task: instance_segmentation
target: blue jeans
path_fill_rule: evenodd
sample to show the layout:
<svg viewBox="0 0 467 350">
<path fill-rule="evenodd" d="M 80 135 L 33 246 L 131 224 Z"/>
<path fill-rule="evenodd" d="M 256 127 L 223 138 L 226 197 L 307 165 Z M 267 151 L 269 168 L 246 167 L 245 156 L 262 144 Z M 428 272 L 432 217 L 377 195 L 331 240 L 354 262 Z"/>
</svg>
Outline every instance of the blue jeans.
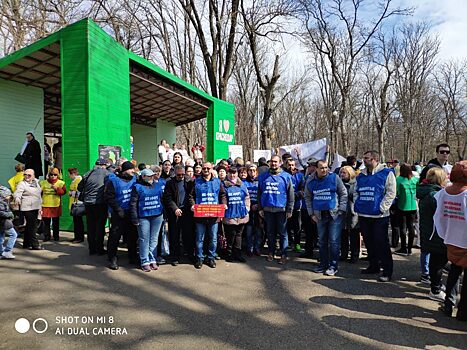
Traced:
<svg viewBox="0 0 467 350">
<path fill-rule="evenodd" d="M 139 241 L 140 256 L 141 266 L 143 266 L 156 263 L 158 238 L 160 229 L 163 222 L 163 214 L 158 216 L 153 216 L 139 219 L 139 224 L 137 227 L 138 231 Z"/>
<path fill-rule="evenodd" d="M 335 218 L 332 217 L 329 212 L 321 212 L 321 217 L 317 224 L 318 237 L 319 241 L 320 266 L 324 269 L 331 267 L 337 270 L 338 268 L 338 263 L 340 252 L 340 248 L 343 220 L 345 215 L 342 213 Z"/>
<path fill-rule="evenodd" d="M 208 236 L 208 254 L 207 258 L 210 260 L 215 259 L 216 255 L 217 244 L 217 240 L 218 222 L 204 222 L 202 223 L 196 223 L 196 243 L 195 254 L 198 259 L 203 260 L 204 258 L 203 248 L 204 240 L 206 233 Z"/>
<path fill-rule="evenodd" d="M 286 249 L 288 246 L 288 236 L 286 227 L 287 221 L 286 216 L 286 212 L 269 212 L 265 211 L 264 216 L 268 241 L 268 250 L 269 254 L 274 254 L 276 247 L 276 241 L 277 235 L 279 235 L 280 245 L 280 256 L 286 256 Z"/>
<path fill-rule="evenodd" d="M 429 267 L 430 253 L 428 252 L 421 251 L 420 258 L 421 270 L 421 274 L 424 275 L 429 275 Z"/>
<path fill-rule="evenodd" d="M 248 223 L 245 227 L 247 243 L 247 252 L 248 252 L 252 253 L 253 251 L 258 252 L 262 251 L 261 250 L 262 238 L 262 233 L 261 229 L 254 224 L 252 224 Z"/>
<path fill-rule="evenodd" d="M 17 233 L 14 228 L 10 228 L 10 229 L 0 233 L 0 255 L 4 252 L 8 252 L 12 251 L 16 241 L 17 235 Z M 6 245 L 5 244 L 5 248 L 3 248 L 3 244 L 5 240 L 5 235 L 8 234 L 9 238 Z"/>
</svg>

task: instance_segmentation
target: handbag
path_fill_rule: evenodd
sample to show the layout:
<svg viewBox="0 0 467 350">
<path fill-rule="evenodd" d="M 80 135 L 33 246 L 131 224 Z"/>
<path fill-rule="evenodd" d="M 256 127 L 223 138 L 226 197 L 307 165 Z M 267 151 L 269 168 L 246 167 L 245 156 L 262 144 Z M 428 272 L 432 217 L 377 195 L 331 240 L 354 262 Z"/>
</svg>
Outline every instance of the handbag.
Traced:
<svg viewBox="0 0 467 350">
<path fill-rule="evenodd" d="M 78 217 L 85 216 L 85 207 L 84 203 L 78 200 L 71 204 L 70 215 L 74 217 Z M 77 199 L 76 192 L 74 198 Z"/>
<path fill-rule="evenodd" d="M 27 162 L 27 158 L 23 155 L 19 153 L 18 153 L 14 159 L 15 160 L 19 162 L 20 163 L 25 164 Z"/>
<path fill-rule="evenodd" d="M 447 250 L 448 260 L 452 262 L 454 265 L 462 267 L 463 269 L 467 269 L 467 249 L 458 247 L 453 245 L 447 244 Z"/>
</svg>

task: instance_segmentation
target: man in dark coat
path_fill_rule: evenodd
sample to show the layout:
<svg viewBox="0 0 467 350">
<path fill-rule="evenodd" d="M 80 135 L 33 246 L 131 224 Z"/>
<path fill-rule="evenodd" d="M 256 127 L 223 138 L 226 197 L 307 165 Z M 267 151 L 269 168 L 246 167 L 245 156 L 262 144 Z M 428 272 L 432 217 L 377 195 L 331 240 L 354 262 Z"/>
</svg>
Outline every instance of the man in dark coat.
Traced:
<svg viewBox="0 0 467 350">
<path fill-rule="evenodd" d="M 26 137 L 28 143 L 22 155 L 26 158 L 25 169 L 33 169 L 35 173 L 36 178 L 43 176 L 43 170 L 41 152 L 41 147 L 39 142 L 35 138 L 32 132 L 27 132 Z"/>
</svg>

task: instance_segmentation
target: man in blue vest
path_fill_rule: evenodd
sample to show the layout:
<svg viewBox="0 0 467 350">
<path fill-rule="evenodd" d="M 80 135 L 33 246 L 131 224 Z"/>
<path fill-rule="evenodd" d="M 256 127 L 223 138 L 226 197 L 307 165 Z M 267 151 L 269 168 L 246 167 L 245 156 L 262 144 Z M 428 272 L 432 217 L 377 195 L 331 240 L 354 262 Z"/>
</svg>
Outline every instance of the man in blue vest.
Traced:
<svg viewBox="0 0 467 350">
<path fill-rule="evenodd" d="M 324 160 L 318 160 L 317 165 L 316 176 L 308 178 L 305 188 L 305 197 L 307 210 L 312 219 L 317 225 L 319 240 L 319 245 L 320 263 L 314 272 L 332 276 L 337 273 L 340 248 L 342 225 L 347 206 L 347 191 L 340 177 L 333 173 L 329 173 L 329 168 L 328 163 Z"/>
<path fill-rule="evenodd" d="M 202 165 L 202 175 L 196 179 L 189 196 L 189 203 L 193 212 L 195 204 L 224 204 L 227 209 L 227 200 L 225 190 L 219 178 L 214 177 L 212 173 L 212 164 L 207 162 Z M 196 235 L 195 248 L 195 253 L 196 257 L 194 266 L 198 269 L 202 267 L 204 259 L 203 247 L 205 239 L 205 235 L 207 235 L 208 253 L 206 259 L 206 264 L 212 268 L 216 267 L 215 261 L 217 245 L 217 235 L 219 218 L 195 218 Z"/>
<path fill-rule="evenodd" d="M 136 181 L 134 165 L 130 161 L 126 161 L 121 165 L 121 169 L 118 175 L 109 176 L 106 185 L 104 195 L 106 201 L 111 211 L 111 226 L 107 246 L 107 250 L 109 261 L 108 267 L 113 270 L 118 270 L 117 257 L 117 253 L 119 241 L 121 236 L 126 236 L 128 249 L 129 260 L 130 264 L 138 264 L 137 249 L 137 242 L 138 236 L 136 226 L 132 224 L 130 213 L 130 200 L 132 189 Z"/>
<path fill-rule="evenodd" d="M 291 175 L 281 169 L 281 158 L 276 155 L 271 158 L 269 171 L 261 174 L 258 179 L 258 199 L 259 215 L 265 219 L 266 230 L 268 239 L 268 248 L 269 252 L 267 260 L 270 262 L 274 260 L 274 255 L 276 248 L 276 238 L 279 234 L 280 242 L 280 259 L 279 263 L 283 264 L 287 262 L 286 249 L 288 246 L 288 239 L 286 226 L 287 220 L 291 218 L 294 207 L 294 190 Z"/>
<path fill-rule="evenodd" d="M 383 270 L 383 274 L 377 279 L 382 282 L 387 282 L 391 280 L 393 269 L 393 264 L 392 255 L 389 243 L 388 231 L 390 208 L 396 196 L 396 181 L 394 173 L 384 164 L 379 164 L 379 154 L 375 151 L 369 151 L 365 153 L 363 158 L 365 167 L 357 177 L 355 192 L 355 201 L 354 210 L 359 216 L 359 224 L 367 249 L 369 261 L 369 267 L 361 272 L 365 274 L 376 274 L 380 273 L 380 266 Z"/>
</svg>

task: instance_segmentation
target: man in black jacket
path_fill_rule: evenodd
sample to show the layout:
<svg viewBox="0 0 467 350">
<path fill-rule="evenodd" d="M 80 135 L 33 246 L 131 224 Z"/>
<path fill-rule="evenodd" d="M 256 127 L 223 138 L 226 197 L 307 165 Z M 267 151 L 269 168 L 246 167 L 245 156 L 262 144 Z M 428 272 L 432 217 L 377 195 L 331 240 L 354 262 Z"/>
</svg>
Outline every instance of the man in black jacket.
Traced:
<svg viewBox="0 0 467 350">
<path fill-rule="evenodd" d="M 420 175 L 419 182 L 420 184 L 426 179 L 426 175 L 429 169 L 435 167 L 439 167 L 444 169 L 448 176 L 448 179 L 452 166 L 448 162 L 450 151 L 450 146 L 447 144 L 440 144 L 436 146 L 436 151 L 437 157 L 430 160 L 426 166 L 422 171 Z"/>
<path fill-rule="evenodd" d="M 32 132 L 27 132 L 26 137 L 28 143 L 22 154 L 26 160 L 25 165 L 25 169 L 33 169 L 35 173 L 36 178 L 43 176 L 43 172 L 41 152 L 41 147 L 39 142 L 35 138 Z"/>
<path fill-rule="evenodd" d="M 95 167 L 84 175 L 82 180 L 78 185 L 78 190 L 80 193 L 79 199 L 82 200 L 85 206 L 87 223 L 87 236 L 89 248 L 89 254 L 92 255 L 96 254 L 101 255 L 105 254 L 104 246 L 105 226 L 108 214 L 107 206 L 104 200 L 104 184 L 106 177 L 110 174 L 106 169 L 106 163 L 105 159 L 100 158 L 95 162 Z"/>
<path fill-rule="evenodd" d="M 175 176 L 167 182 L 163 196 L 163 203 L 168 219 L 171 262 L 174 267 L 179 263 L 181 254 L 180 245 L 180 234 L 182 238 L 184 253 L 188 255 L 189 259 L 193 261 L 194 253 L 194 242 L 193 219 L 193 214 L 190 209 L 188 201 L 188 195 L 192 190 L 194 182 L 190 177 L 185 176 L 185 171 L 184 167 L 180 165 L 175 165 Z"/>
</svg>

